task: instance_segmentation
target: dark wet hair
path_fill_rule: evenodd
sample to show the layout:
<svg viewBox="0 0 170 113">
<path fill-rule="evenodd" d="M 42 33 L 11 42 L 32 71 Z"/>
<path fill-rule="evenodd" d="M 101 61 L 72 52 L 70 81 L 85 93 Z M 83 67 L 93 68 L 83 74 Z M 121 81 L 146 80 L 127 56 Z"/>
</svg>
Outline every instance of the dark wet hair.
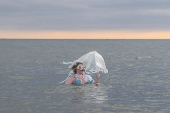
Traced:
<svg viewBox="0 0 170 113">
<path fill-rule="evenodd" d="M 74 74 L 76 74 L 77 73 L 77 69 L 76 69 L 79 64 L 84 64 L 80 62 L 78 62 L 74 65 L 73 65 L 71 69 L 72 69 Z"/>
</svg>

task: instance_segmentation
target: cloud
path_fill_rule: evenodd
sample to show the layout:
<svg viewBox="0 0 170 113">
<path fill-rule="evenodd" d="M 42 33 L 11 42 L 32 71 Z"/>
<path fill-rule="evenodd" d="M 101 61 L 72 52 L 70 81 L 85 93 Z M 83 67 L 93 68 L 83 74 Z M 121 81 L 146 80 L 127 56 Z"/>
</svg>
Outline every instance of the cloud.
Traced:
<svg viewBox="0 0 170 113">
<path fill-rule="evenodd" d="M 0 30 L 120 30 L 125 29 L 123 30 L 132 29 L 158 29 L 156 30 L 163 29 L 168 30 L 169 28 L 170 9 L 169 6 L 170 1 L 166 0 L 36 0 L 38 1 L 32 0 L 23 1 L 17 0 L 0 0 Z"/>
</svg>

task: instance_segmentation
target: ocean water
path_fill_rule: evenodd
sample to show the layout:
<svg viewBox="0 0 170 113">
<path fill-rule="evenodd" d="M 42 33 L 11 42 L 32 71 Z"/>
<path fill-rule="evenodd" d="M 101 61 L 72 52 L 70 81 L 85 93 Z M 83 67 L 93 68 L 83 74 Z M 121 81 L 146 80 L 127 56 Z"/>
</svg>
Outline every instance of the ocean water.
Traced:
<svg viewBox="0 0 170 113">
<path fill-rule="evenodd" d="M 9 40 L 1 39 L 0 42 L 0 113 L 114 113 L 137 113 L 135 112 L 144 113 L 170 113 L 170 40 L 57 40 Z M 63 65 L 63 61 L 67 62 L 74 61 L 84 54 L 95 50 L 101 54 L 105 60 L 106 66 L 109 72 L 108 74 L 101 73 L 100 83 L 98 84 L 78 86 L 70 85 L 63 85 L 58 83 L 66 78 L 69 72 L 68 65 Z M 91 76 L 95 79 L 95 75 Z"/>
</svg>

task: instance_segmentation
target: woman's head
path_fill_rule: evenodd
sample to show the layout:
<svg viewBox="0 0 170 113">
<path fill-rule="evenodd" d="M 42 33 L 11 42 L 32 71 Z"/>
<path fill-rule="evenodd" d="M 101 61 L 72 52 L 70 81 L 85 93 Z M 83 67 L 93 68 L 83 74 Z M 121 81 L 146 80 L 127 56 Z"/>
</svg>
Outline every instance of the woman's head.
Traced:
<svg viewBox="0 0 170 113">
<path fill-rule="evenodd" d="M 84 63 L 78 62 L 74 65 L 73 65 L 71 69 L 73 70 L 74 74 L 81 73 L 79 74 L 83 74 L 83 71 L 87 70 L 86 69 L 86 67 L 82 64 Z"/>
</svg>

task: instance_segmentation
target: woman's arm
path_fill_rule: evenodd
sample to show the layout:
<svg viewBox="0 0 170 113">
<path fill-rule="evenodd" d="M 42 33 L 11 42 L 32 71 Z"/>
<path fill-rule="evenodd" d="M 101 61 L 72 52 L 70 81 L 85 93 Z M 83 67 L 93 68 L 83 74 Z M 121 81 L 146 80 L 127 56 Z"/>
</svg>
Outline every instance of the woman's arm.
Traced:
<svg viewBox="0 0 170 113">
<path fill-rule="evenodd" d="M 66 84 L 72 84 L 74 82 L 75 78 L 71 77 L 69 77 L 65 83 Z"/>
<path fill-rule="evenodd" d="M 99 73 L 96 73 L 96 80 L 93 82 L 94 84 L 99 83 L 99 79 L 100 75 Z"/>
</svg>

